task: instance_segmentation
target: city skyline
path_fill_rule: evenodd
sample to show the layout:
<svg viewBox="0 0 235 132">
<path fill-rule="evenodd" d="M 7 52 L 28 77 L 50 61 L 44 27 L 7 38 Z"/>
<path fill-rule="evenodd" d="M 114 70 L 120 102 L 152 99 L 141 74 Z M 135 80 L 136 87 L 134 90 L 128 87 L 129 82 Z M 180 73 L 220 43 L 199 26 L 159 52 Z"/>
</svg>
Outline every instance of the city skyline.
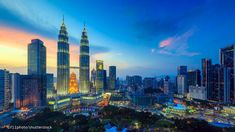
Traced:
<svg viewBox="0 0 235 132">
<path fill-rule="evenodd" d="M 25 2 L 21 1 L 10 2 L 6 1 L 0 1 L 0 11 L 5 12 L 0 19 L 0 44 L 1 54 L 0 66 L 14 72 L 27 73 L 27 46 L 31 40 L 37 38 L 43 41 L 47 49 L 47 72 L 56 74 L 56 67 L 57 37 L 63 14 L 65 17 L 65 22 L 68 30 L 71 56 L 70 58 L 71 66 L 79 66 L 79 42 L 84 21 L 86 23 L 89 34 L 89 38 L 91 49 L 91 69 L 95 68 L 95 60 L 103 60 L 105 69 L 112 65 L 116 65 L 118 69 L 117 76 L 124 77 L 127 75 L 155 76 L 164 75 L 176 75 L 176 67 L 180 65 L 187 65 L 189 69 L 201 69 L 201 58 L 211 58 L 213 63 L 219 63 L 219 49 L 227 46 L 235 42 L 235 37 L 232 36 L 235 34 L 234 27 L 235 18 L 230 12 L 235 11 L 232 1 L 221 2 L 217 1 L 209 1 L 183 2 L 175 3 L 171 1 L 166 2 L 158 1 L 138 1 L 135 5 L 131 5 L 132 1 L 120 1 L 111 4 L 106 1 L 94 4 L 97 6 L 88 5 L 91 2 L 79 2 L 78 0 L 76 5 L 72 5 L 73 1 L 71 3 L 63 1 L 58 2 L 50 1 Z M 99 9 L 103 6 L 105 10 L 108 4 L 112 5 L 109 12 Z M 42 7 L 48 8 L 48 12 L 39 9 Z M 67 7 L 61 7 L 64 3 Z M 109 18 L 114 15 L 113 19 Z M 92 11 L 88 10 L 92 7 Z M 52 15 L 54 19 L 50 19 Z M 209 15 L 210 19 L 206 19 Z M 18 56 L 16 60 L 14 56 Z M 118 24 L 120 26 L 113 26 Z"/>
</svg>

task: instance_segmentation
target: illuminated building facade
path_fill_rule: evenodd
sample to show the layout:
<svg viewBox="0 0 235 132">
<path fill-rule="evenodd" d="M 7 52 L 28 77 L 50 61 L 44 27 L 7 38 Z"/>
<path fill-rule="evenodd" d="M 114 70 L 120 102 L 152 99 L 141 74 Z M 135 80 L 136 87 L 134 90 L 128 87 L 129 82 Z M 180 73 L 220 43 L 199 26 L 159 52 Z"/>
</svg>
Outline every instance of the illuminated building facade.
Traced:
<svg viewBox="0 0 235 132">
<path fill-rule="evenodd" d="M 95 80 L 96 93 L 98 94 L 103 92 L 105 85 L 105 70 L 103 69 L 104 65 L 103 67 L 103 61 L 101 60 L 97 60 L 96 63 L 96 82 Z"/>
<path fill-rule="evenodd" d="M 80 83 L 79 82 L 80 86 L 80 93 L 85 94 L 89 93 L 90 89 L 90 84 L 89 80 L 90 76 L 89 74 L 90 70 L 90 63 L 89 48 L 89 44 L 86 28 L 84 27 L 81 38 L 80 45 L 80 63 L 79 61 L 80 67 L 79 77 Z"/>
<path fill-rule="evenodd" d="M 164 85 L 163 90 L 164 94 L 168 94 L 173 93 L 172 86 L 170 81 L 170 77 L 168 76 L 166 76 L 164 80 Z"/>
<path fill-rule="evenodd" d="M 68 35 L 66 27 L 63 20 L 62 24 L 60 28 L 58 39 L 57 62 L 57 95 L 66 95 L 68 92 L 69 85 L 70 63 L 69 45 L 68 40 Z"/>
<path fill-rule="evenodd" d="M 14 108 L 16 108 L 17 105 L 21 105 L 18 103 L 20 102 L 15 99 L 19 99 L 21 95 L 20 94 L 20 74 L 18 73 L 12 73 L 11 76 L 11 87 L 13 92 L 12 93 L 12 99 L 14 104 Z"/>
<path fill-rule="evenodd" d="M 28 74 L 31 75 L 42 75 L 46 74 L 46 48 L 43 44 L 43 42 L 39 39 L 34 39 L 30 41 L 32 42 L 28 45 Z"/>
<path fill-rule="evenodd" d="M 79 92 L 78 86 L 77 82 L 76 75 L 75 73 L 71 73 L 70 80 L 69 94 L 74 94 Z"/>
<path fill-rule="evenodd" d="M 7 110 L 9 107 L 10 102 L 11 98 L 11 94 L 10 81 L 10 76 L 9 71 L 5 70 L 0 70 L 0 111 Z"/>
<path fill-rule="evenodd" d="M 20 88 L 15 91 L 19 96 L 16 96 L 16 108 L 25 107 L 30 107 L 45 106 L 46 104 L 46 87 L 45 78 L 47 77 L 35 75 L 20 75 Z"/>
<path fill-rule="evenodd" d="M 54 78 L 53 74 L 46 74 L 47 82 L 47 87 L 46 85 L 47 89 L 47 98 L 49 98 L 53 97 L 55 93 L 54 82 Z"/>
<path fill-rule="evenodd" d="M 96 70 L 94 69 L 92 69 L 91 74 L 91 85 L 90 89 L 91 87 L 90 92 L 93 94 L 97 93 L 95 92 L 96 90 L 95 86 L 96 74 Z"/>
<path fill-rule="evenodd" d="M 177 78 L 177 92 L 179 95 L 183 95 L 187 93 L 187 80 L 186 75 L 178 75 Z"/>
<path fill-rule="evenodd" d="M 115 90 L 116 88 L 116 66 L 109 66 L 109 89 L 111 90 Z"/>
</svg>

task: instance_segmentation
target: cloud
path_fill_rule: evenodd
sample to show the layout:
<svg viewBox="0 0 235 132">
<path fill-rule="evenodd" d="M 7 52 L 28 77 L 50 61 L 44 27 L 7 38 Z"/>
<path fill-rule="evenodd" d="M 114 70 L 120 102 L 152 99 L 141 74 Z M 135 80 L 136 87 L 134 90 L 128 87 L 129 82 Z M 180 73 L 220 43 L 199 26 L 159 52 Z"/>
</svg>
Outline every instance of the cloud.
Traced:
<svg viewBox="0 0 235 132">
<path fill-rule="evenodd" d="M 160 43 L 159 47 L 162 48 L 170 45 L 174 40 L 174 38 L 169 38 L 161 42 Z"/>
<path fill-rule="evenodd" d="M 188 51 L 188 41 L 190 37 L 191 37 L 194 32 L 194 29 L 192 29 L 180 35 L 173 36 L 161 41 L 159 44 L 159 48 L 158 53 L 161 54 L 176 56 L 195 56 L 200 54 L 197 52 L 192 52 Z"/>
</svg>

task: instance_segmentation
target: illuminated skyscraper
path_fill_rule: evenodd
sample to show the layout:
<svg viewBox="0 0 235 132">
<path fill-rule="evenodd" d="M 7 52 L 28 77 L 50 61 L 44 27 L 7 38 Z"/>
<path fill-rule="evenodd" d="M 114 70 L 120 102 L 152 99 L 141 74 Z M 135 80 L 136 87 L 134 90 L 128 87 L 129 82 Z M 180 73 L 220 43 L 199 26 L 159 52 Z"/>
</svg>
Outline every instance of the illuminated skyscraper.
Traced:
<svg viewBox="0 0 235 132">
<path fill-rule="evenodd" d="M 69 94 L 72 94 L 80 92 L 79 91 L 77 81 L 76 74 L 75 73 L 71 73 L 70 80 Z"/>
<path fill-rule="evenodd" d="M 84 27 L 81 38 L 80 45 L 80 63 L 79 61 L 80 67 L 79 77 L 80 83 L 80 92 L 83 94 L 89 93 L 90 89 L 89 81 L 90 63 L 89 48 L 89 44 L 86 28 Z"/>
<path fill-rule="evenodd" d="M 46 48 L 43 44 L 43 43 L 44 42 L 39 39 L 33 39 L 32 41 L 31 39 L 31 43 L 28 46 L 28 74 L 31 75 L 45 75 L 46 73 Z"/>
<path fill-rule="evenodd" d="M 62 25 L 61 25 L 58 37 L 58 42 L 57 59 L 57 95 L 66 95 L 68 92 L 69 85 L 70 63 L 69 45 L 68 40 L 68 35 L 66 27 L 63 19 Z"/>
<path fill-rule="evenodd" d="M 103 68 L 103 61 L 101 60 L 96 60 L 96 82 L 95 80 L 96 93 L 98 94 L 103 92 L 105 85 L 105 70 Z"/>
</svg>

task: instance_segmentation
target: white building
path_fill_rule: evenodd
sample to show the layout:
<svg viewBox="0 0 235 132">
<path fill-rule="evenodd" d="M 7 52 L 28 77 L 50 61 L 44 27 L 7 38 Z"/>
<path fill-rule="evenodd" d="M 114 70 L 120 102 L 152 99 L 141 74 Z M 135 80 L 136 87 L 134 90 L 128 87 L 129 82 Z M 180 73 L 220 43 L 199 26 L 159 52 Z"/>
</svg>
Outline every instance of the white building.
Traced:
<svg viewBox="0 0 235 132">
<path fill-rule="evenodd" d="M 189 94 L 191 98 L 195 99 L 206 100 L 207 98 L 206 87 L 200 86 L 189 86 Z"/>
<path fill-rule="evenodd" d="M 187 93 L 187 77 L 184 75 L 178 75 L 177 78 L 177 91 L 179 95 L 183 95 Z"/>
</svg>

